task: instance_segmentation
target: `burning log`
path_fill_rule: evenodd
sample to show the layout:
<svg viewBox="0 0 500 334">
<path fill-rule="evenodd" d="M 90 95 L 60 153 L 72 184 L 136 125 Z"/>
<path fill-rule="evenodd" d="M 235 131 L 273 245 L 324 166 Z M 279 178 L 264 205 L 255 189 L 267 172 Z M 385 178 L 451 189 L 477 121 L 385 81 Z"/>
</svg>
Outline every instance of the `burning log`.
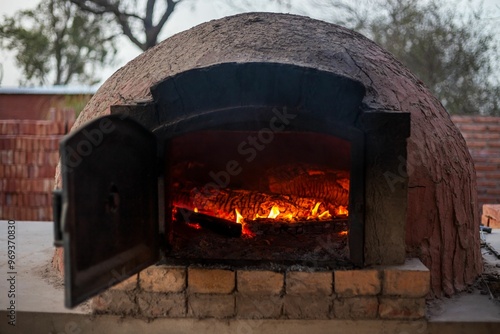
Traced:
<svg viewBox="0 0 500 334">
<path fill-rule="evenodd" d="M 178 209 L 175 216 L 176 221 L 179 221 L 187 223 L 194 223 L 199 225 L 204 228 L 208 229 L 214 232 L 225 236 L 232 237 L 240 237 L 242 233 L 242 225 L 238 223 L 221 218 L 211 216 L 201 213 L 185 209 Z"/>
<path fill-rule="evenodd" d="M 337 170 L 333 170 L 310 165 L 297 163 L 280 166 L 272 169 L 267 172 L 267 176 L 269 184 L 269 190 L 274 193 L 295 195 L 302 197 L 313 197 L 329 203 L 337 207 L 342 206 L 347 207 L 349 202 L 349 172 Z"/>
<path fill-rule="evenodd" d="M 192 204 L 200 211 L 210 213 L 216 216 L 236 221 L 235 209 L 239 210 L 241 214 L 247 221 L 265 217 L 283 219 L 290 221 L 295 220 L 304 220 L 311 215 L 311 209 L 316 208 L 318 215 L 326 211 L 326 205 L 313 198 L 298 197 L 278 194 L 269 194 L 256 191 L 244 190 L 221 189 L 202 193 L 198 191 L 193 191 L 191 195 Z"/>
</svg>

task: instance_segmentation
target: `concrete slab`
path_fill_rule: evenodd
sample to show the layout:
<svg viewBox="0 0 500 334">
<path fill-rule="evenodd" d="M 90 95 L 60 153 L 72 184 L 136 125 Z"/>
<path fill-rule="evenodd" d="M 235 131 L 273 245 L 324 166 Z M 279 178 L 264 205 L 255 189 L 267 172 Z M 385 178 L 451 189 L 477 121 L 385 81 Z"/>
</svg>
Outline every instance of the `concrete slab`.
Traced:
<svg viewBox="0 0 500 334">
<path fill-rule="evenodd" d="M 53 226 L 51 222 L 20 221 L 10 224 L 3 219 L 0 223 L 0 252 L 1 256 L 0 267 L 0 309 L 5 311 L 11 300 L 15 301 L 16 311 L 24 311 L 76 313 L 87 313 L 91 311 L 87 305 L 70 310 L 64 307 L 64 298 L 63 279 L 56 274 L 51 268 L 51 259 L 54 252 L 53 239 Z M 15 226 L 15 235 L 13 247 L 15 254 L 15 263 L 12 271 L 8 266 L 8 226 Z M 7 294 L 10 289 L 10 284 L 7 278 L 15 276 L 15 294 L 14 298 L 8 298 Z"/>
<path fill-rule="evenodd" d="M 483 233 L 484 240 L 500 254 L 500 228 L 493 228 L 491 233 Z"/>
<path fill-rule="evenodd" d="M 113 316 L 96 316 L 89 314 L 88 306 L 68 310 L 63 305 L 63 289 L 62 280 L 50 268 L 50 263 L 54 249 L 52 243 L 52 224 L 48 222 L 15 222 L 16 265 L 16 327 L 9 325 L 7 308 L 9 299 L 4 297 L 9 289 L 7 260 L 8 222 L 0 220 L 0 296 L 0 333 L 103 333 L 107 334 L 120 333 L 268 333 L 276 334 L 287 333 L 330 333 L 334 332 L 349 333 L 434 333 L 438 334 L 457 333 L 500 333 L 500 307 L 487 297 L 476 292 L 469 294 L 461 294 L 449 299 L 435 301 L 430 305 L 427 320 L 411 321 L 363 320 L 252 320 L 241 319 L 231 320 L 201 319 L 160 319 L 150 320 Z M 493 239 L 500 234 L 500 230 L 496 230 Z"/>
</svg>

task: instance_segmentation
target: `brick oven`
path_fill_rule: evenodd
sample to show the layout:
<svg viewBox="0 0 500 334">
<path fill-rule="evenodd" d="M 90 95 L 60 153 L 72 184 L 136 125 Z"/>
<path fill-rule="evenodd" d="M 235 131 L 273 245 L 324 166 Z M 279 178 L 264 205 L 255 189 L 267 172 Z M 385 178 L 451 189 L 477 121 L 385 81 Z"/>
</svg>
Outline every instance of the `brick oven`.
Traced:
<svg viewBox="0 0 500 334">
<path fill-rule="evenodd" d="M 416 258 L 409 258 L 405 241 L 409 193 L 407 169 L 411 111 L 373 104 L 374 89 L 345 70 L 363 72 L 359 64 L 345 57 L 329 68 L 313 61 L 287 61 L 280 57 L 247 55 L 239 59 L 214 54 L 222 50 L 216 47 L 193 63 L 182 64 L 183 70 L 169 71 L 159 59 L 167 58 L 179 39 L 189 41 L 210 32 L 216 35 L 221 23 L 251 25 L 275 18 L 296 21 L 292 26 L 317 22 L 303 18 L 271 14 L 247 14 L 209 23 L 173 37 L 134 60 L 108 80 L 121 87 L 103 85 L 77 121 L 78 127 L 61 142 L 61 174 L 57 177 L 61 190 L 55 192 L 55 244 L 63 247 L 67 306 L 73 306 L 93 296 L 93 309 L 98 312 L 156 317 L 309 319 L 356 318 L 414 319 L 424 317 L 425 298 L 430 288 L 430 271 Z M 278 49 L 287 44 L 282 35 L 285 25 L 272 31 Z M 237 39 L 225 41 L 234 52 L 239 48 Z M 107 88 L 116 93 L 118 100 L 107 99 Z M 135 72 L 134 85 L 124 79 Z M 338 31 L 347 41 L 352 32 Z M 328 25 L 324 29 L 334 31 L 339 27 Z M 359 35 L 351 40 L 358 44 Z"/>
</svg>

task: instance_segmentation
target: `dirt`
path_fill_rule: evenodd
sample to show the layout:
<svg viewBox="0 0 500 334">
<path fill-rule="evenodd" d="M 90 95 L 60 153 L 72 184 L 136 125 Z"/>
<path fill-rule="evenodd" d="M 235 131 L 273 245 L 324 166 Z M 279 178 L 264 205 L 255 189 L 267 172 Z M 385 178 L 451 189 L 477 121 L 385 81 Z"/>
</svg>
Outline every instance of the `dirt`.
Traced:
<svg viewBox="0 0 500 334">
<path fill-rule="evenodd" d="M 63 292 L 65 286 L 64 282 L 64 278 L 54 267 L 53 269 L 52 263 L 49 261 L 45 263 L 33 268 L 32 272 L 35 277 L 39 277 L 48 284 L 56 289 L 61 291 L 61 295 L 64 295 L 64 290 Z M 83 303 L 78 306 L 79 309 L 85 312 L 90 312 L 91 308 L 90 307 L 90 301 L 86 301 L 88 302 Z"/>
<path fill-rule="evenodd" d="M 484 262 L 483 272 L 475 284 L 475 287 L 481 291 L 481 294 L 488 295 L 496 303 L 500 306 L 500 258 L 496 255 L 499 253 L 491 251 L 491 249 L 486 246 L 482 246 L 482 250 Z"/>
</svg>

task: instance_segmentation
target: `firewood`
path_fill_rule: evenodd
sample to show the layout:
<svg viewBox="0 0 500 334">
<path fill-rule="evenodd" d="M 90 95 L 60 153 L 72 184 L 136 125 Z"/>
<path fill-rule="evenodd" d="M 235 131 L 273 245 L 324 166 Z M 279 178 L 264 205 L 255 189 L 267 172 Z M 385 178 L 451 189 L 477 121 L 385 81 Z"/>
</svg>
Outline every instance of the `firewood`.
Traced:
<svg viewBox="0 0 500 334">
<path fill-rule="evenodd" d="M 318 201 L 313 198 L 309 198 L 276 194 L 270 194 L 257 191 L 222 189 L 202 192 L 196 191 L 192 191 L 192 204 L 202 212 L 210 212 L 214 215 L 234 221 L 236 220 L 235 209 L 238 209 L 242 216 L 248 221 L 253 219 L 257 216 L 262 217 L 267 217 L 273 206 L 278 206 L 280 213 L 279 218 L 284 218 L 289 217 L 293 220 L 305 220 L 311 213 L 312 209 Z M 326 210 L 326 205 L 323 203 L 319 205 L 318 214 Z"/>
<path fill-rule="evenodd" d="M 178 209 L 175 216 L 177 222 L 178 221 L 189 223 L 193 223 L 198 224 L 202 227 L 210 230 L 216 233 L 229 237 L 240 237 L 242 233 L 242 225 L 238 223 L 221 218 L 210 216 L 202 213 L 196 212 L 186 209 Z"/>
<path fill-rule="evenodd" d="M 329 169 L 311 165 L 298 163 L 280 166 L 269 170 L 266 175 L 269 183 L 269 190 L 274 193 L 316 198 L 320 201 L 329 203 L 335 207 L 342 206 L 347 207 L 349 203 L 349 172 Z"/>
</svg>

